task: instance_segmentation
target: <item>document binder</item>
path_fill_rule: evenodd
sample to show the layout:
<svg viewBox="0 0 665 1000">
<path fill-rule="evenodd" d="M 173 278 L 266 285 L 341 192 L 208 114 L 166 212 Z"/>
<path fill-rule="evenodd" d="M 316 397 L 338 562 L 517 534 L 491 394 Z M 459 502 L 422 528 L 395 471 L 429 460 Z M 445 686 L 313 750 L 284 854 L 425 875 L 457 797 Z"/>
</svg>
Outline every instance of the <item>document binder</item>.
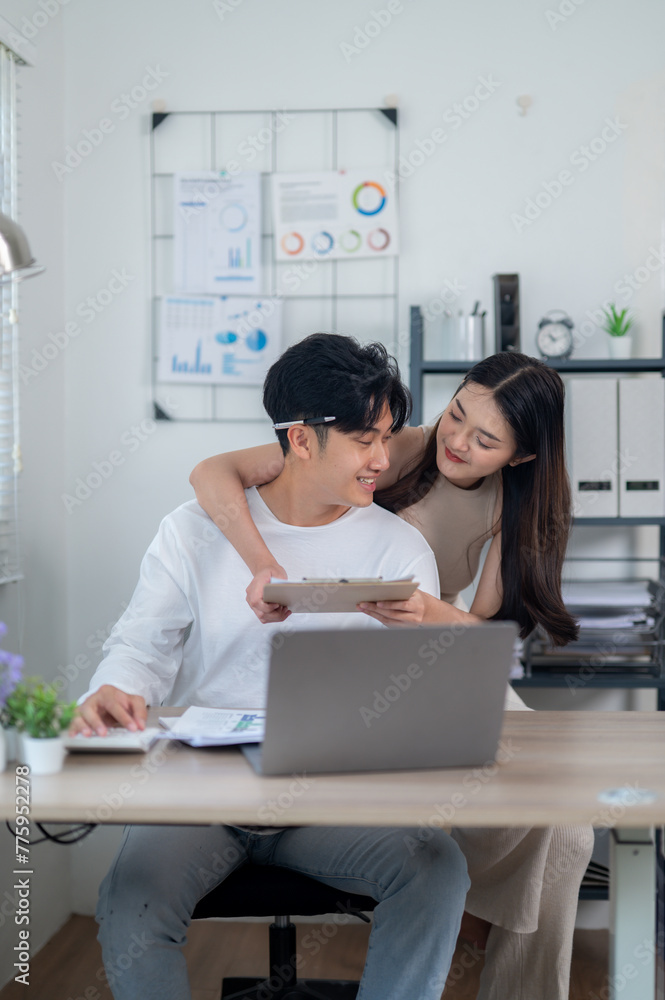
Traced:
<svg viewBox="0 0 665 1000">
<path fill-rule="evenodd" d="M 665 516 L 665 379 L 658 378 L 623 378 L 619 380 L 619 451 L 618 460 L 619 482 L 619 515 L 623 517 Z"/>
<path fill-rule="evenodd" d="M 570 379 L 567 386 L 567 435 L 574 516 L 578 518 L 593 517 L 616 517 L 618 513 L 618 406 L 617 379 Z"/>
</svg>

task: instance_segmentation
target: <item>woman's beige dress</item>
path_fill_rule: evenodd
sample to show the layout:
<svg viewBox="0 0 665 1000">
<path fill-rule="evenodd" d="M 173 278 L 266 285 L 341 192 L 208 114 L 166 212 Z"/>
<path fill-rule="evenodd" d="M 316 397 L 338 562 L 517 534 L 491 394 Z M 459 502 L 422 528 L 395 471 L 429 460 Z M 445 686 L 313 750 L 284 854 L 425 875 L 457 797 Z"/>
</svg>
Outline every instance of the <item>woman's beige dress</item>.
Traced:
<svg viewBox="0 0 665 1000">
<path fill-rule="evenodd" d="M 579 887 L 593 848 L 593 832 L 590 826 L 536 828 L 453 828 L 452 834 L 467 858 L 471 883 L 466 905 L 468 912 L 493 924 L 488 941 L 478 1000 L 568 1000 L 572 942 Z M 435 552 L 440 578 L 442 599 L 452 603 L 477 574 L 482 546 L 492 536 L 500 477 L 500 472 L 483 480 L 477 489 L 461 490 L 440 474 L 429 493 L 420 501 L 399 515 L 419 529 Z M 529 710 L 514 690 L 508 689 L 506 708 Z M 467 963 L 475 958 L 470 951 Z"/>
</svg>

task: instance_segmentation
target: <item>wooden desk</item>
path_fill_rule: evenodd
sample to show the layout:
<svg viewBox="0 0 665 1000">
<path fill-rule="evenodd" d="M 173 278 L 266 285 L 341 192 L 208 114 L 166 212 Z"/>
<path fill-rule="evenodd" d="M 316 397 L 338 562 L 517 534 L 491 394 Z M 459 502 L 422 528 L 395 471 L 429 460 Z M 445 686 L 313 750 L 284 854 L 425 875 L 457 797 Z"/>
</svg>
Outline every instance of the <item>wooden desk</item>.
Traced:
<svg viewBox="0 0 665 1000">
<path fill-rule="evenodd" d="M 147 755 L 69 755 L 61 774 L 32 778 L 32 820 L 138 823 L 261 823 L 266 808 L 280 808 L 279 825 L 419 825 L 426 822 L 438 805 L 445 813 L 454 812 L 447 825 L 481 826 L 540 825 L 591 823 L 596 826 L 640 827 L 665 824 L 665 713 L 507 712 L 498 763 L 481 768 L 323 776 L 310 775 L 263 778 L 256 775 L 236 748 L 196 750 L 171 742 L 156 744 Z M 0 819 L 14 817 L 14 775 L 12 770 L 0 775 Z M 602 792 L 619 787 L 633 789 L 632 804 L 610 806 L 599 799 Z M 653 792 L 653 801 L 640 803 L 637 795 L 646 790 Z"/>
<path fill-rule="evenodd" d="M 258 778 L 237 749 L 194 750 L 171 742 L 158 744 L 146 755 L 70 755 L 61 774 L 31 780 L 31 820 L 103 823 L 224 823 L 288 825 L 522 826 L 588 823 L 622 829 L 626 850 L 618 842 L 613 849 L 614 878 L 611 903 L 616 934 L 613 969 L 619 977 L 626 963 L 637 966 L 638 975 L 619 984 L 621 1000 L 654 1000 L 654 965 L 635 960 L 646 931 L 652 941 L 655 858 L 652 827 L 665 824 L 665 713 L 507 712 L 497 763 L 480 768 L 335 776 L 302 775 Z M 14 819 L 15 782 L 13 769 L 0 776 L 0 818 Z M 604 802 L 603 795 L 613 789 L 625 789 L 623 800 Z"/>
</svg>

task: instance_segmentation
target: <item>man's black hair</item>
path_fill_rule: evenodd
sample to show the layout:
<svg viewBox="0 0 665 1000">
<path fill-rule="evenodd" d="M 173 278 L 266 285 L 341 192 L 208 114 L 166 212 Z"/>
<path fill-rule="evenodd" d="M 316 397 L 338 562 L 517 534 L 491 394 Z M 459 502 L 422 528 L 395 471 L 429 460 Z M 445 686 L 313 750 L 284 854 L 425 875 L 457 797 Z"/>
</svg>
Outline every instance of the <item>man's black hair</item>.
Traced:
<svg viewBox="0 0 665 1000">
<path fill-rule="evenodd" d="M 315 333 L 287 349 L 268 371 L 263 388 L 263 405 L 274 423 L 313 417 L 336 416 L 336 422 L 314 426 L 321 448 L 325 447 L 328 432 L 331 426 L 344 433 L 368 431 L 377 424 L 386 403 L 393 417 L 392 431 L 399 431 L 410 417 L 412 402 L 410 392 L 401 379 L 397 362 L 380 342 L 361 344 L 354 338 L 333 334 Z M 285 455 L 290 450 L 286 430 L 275 432 Z"/>
</svg>

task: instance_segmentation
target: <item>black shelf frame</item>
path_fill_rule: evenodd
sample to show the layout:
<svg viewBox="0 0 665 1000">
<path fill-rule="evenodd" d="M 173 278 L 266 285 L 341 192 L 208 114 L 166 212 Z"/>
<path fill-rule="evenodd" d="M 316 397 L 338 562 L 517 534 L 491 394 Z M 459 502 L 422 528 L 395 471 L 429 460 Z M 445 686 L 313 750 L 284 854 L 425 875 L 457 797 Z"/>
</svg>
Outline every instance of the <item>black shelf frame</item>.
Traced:
<svg viewBox="0 0 665 1000">
<path fill-rule="evenodd" d="M 563 674 L 557 665 L 556 670 L 546 665 L 541 672 L 532 670 L 531 676 L 511 681 L 512 686 L 516 688 L 549 689 L 570 689 L 573 685 L 575 690 L 592 689 L 655 689 L 657 694 L 657 711 L 665 711 L 665 678 L 657 676 L 625 671 L 612 674 L 595 670 L 592 677 L 582 676 L 583 667 L 573 665 Z M 579 684 L 574 684 L 575 679 L 579 679 Z"/>
<path fill-rule="evenodd" d="M 609 886 L 588 886 L 582 885 L 580 888 L 578 898 L 581 900 L 604 901 L 609 899 Z"/>
</svg>

